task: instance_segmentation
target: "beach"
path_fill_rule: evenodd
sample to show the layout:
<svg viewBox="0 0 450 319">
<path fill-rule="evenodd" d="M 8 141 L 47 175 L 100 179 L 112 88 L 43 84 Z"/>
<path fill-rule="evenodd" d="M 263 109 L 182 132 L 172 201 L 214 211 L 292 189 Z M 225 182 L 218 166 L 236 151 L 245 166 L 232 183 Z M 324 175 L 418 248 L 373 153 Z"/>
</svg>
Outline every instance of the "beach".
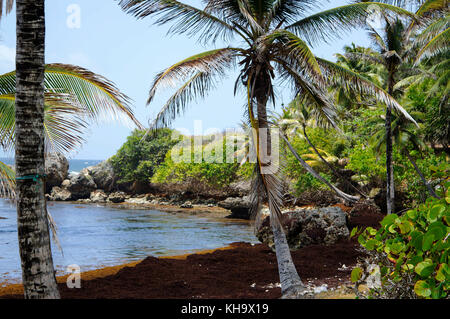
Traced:
<svg viewBox="0 0 450 319">
<path fill-rule="evenodd" d="M 148 257 L 141 261 L 81 273 L 81 289 L 67 288 L 67 276 L 58 277 L 59 289 L 63 299 L 230 299 L 275 299 L 281 297 L 276 257 L 273 251 L 264 244 L 234 243 L 229 246 L 219 249 L 172 257 Z M 317 298 L 352 298 L 350 278 L 352 267 L 362 255 L 357 249 L 358 245 L 354 240 L 346 240 L 330 246 L 310 246 L 292 252 L 293 259 L 303 283 L 317 292 Z M 0 299 L 23 299 L 21 284 L 4 286 L 0 288 Z"/>
</svg>

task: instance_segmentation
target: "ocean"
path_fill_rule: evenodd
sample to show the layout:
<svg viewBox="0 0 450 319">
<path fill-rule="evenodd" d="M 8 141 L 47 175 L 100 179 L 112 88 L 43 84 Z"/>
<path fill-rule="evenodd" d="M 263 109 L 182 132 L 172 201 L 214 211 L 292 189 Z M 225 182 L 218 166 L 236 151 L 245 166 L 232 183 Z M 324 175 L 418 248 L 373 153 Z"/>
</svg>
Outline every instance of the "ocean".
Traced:
<svg viewBox="0 0 450 319">
<path fill-rule="evenodd" d="M 94 166 L 103 161 L 101 160 L 94 160 L 74 159 L 69 159 L 69 172 L 79 173 L 81 170 L 85 168 L 90 166 Z M 14 158 L 0 158 L 0 161 L 8 165 L 10 165 L 14 166 Z"/>
</svg>

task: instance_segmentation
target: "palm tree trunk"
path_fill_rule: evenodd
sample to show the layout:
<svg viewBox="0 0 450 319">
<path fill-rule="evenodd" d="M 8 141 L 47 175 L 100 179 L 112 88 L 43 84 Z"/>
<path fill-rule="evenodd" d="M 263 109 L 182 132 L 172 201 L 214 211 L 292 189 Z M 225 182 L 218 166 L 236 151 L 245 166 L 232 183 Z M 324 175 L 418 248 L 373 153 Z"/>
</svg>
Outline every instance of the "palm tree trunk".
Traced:
<svg viewBox="0 0 450 319">
<path fill-rule="evenodd" d="M 291 299 L 302 298 L 305 287 L 300 278 L 293 262 L 288 243 L 278 215 L 275 210 L 278 206 L 278 211 L 281 215 L 279 208 L 280 203 L 274 203 L 272 198 L 269 195 L 270 219 L 274 237 L 274 242 L 280 280 L 282 294 L 282 298 Z M 263 146 L 265 147 L 264 154 L 269 155 L 268 160 L 271 161 L 271 144 L 272 144 L 267 117 L 267 110 L 266 108 L 268 99 L 267 88 L 267 79 L 264 78 L 256 83 L 258 124 L 258 132 L 262 129 L 267 130 L 267 134 L 263 135 L 267 138 Z M 263 158 L 259 164 L 263 166 L 269 164 L 267 160 Z M 267 181 L 269 177 L 263 175 L 263 181 Z M 267 182 L 265 183 L 266 190 L 267 194 L 271 191 L 267 188 Z M 262 158 L 258 156 L 258 162 Z"/>
<path fill-rule="evenodd" d="M 435 192 L 429 183 L 428 183 L 423 174 L 412 157 L 410 155 L 406 149 L 405 152 L 405 153 L 408 158 L 414 167 L 416 171 L 420 177 L 422 181 L 427 188 L 430 195 L 438 199 L 440 199 L 440 198 Z"/>
<path fill-rule="evenodd" d="M 17 72 L 16 85 L 16 150 L 17 204 L 19 245 L 25 298 L 30 299 L 54 299 L 59 298 L 52 258 L 49 229 L 44 194 L 44 132 L 43 128 L 44 114 L 45 19 L 45 0 L 17 0 L 16 4 L 17 20 L 17 44 L 16 67 Z"/>
<path fill-rule="evenodd" d="M 386 196 L 387 214 L 391 214 L 395 212 L 395 189 L 393 169 L 393 165 L 392 154 L 393 150 L 392 133 L 391 122 L 392 124 L 392 110 L 390 106 L 387 106 L 386 109 L 385 127 L 386 133 L 386 171 L 387 183 Z M 388 93 L 392 96 L 394 89 L 394 72 L 392 69 L 389 73 L 388 82 Z"/>
<path fill-rule="evenodd" d="M 341 178 L 344 182 L 352 188 L 358 193 L 364 197 L 366 198 L 368 197 L 364 194 L 357 188 L 339 174 L 335 169 L 320 153 L 315 146 L 310 140 L 306 131 L 306 127 L 307 126 L 303 125 L 303 133 L 308 143 L 313 149 L 314 151 L 319 157 L 334 174 L 337 178 Z"/>
<path fill-rule="evenodd" d="M 303 160 L 290 143 L 287 137 L 283 134 L 281 134 L 281 136 L 286 143 L 291 152 L 296 158 L 300 163 L 305 170 L 319 180 L 325 184 L 332 190 L 336 193 L 336 195 L 348 202 L 356 202 L 360 199 L 356 196 L 353 196 L 346 193 L 342 191 L 333 185 L 325 179 L 318 173 L 307 163 Z"/>
</svg>

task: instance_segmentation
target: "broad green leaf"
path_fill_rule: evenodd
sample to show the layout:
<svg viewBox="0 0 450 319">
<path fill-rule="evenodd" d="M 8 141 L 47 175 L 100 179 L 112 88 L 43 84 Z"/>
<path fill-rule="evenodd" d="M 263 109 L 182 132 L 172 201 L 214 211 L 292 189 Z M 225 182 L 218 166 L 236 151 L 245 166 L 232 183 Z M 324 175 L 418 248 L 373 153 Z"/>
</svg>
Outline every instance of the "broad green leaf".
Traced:
<svg viewBox="0 0 450 319">
<path fill-rule="evenodd" d="M 363 270 L 359 267 L 357 267 L 353 269 L 351 273 L 351 281 L 354 283 L 358 282 L 362 276 L 362 274 Z"/>
<path fill-rule="evenodd" d="M 425 260 L 417 264 L 415 268 L 415 272 L 419 275 L 423 277 L 427 277 L 431 275 L 433 272 L 435 268 L 435 265 L 431 259 L 425 259 Z"/>
<path fill-rule="evenodd" d="M 418 280 L 420 281 L 417 281 L 414 287 L 414 290 L 417 295 L 423 297 L 427 297 L 431 296 L 431 291 L 430 287 L 428 283 L 422 280 Z"/>
<path fill-rule="evenodd" d="M 391 214 L 384 217 L 384 218 L 380 223 L 381 225 L 385 227 L 392 224 L 398 217 L 396 214 Z"/>
</svg>

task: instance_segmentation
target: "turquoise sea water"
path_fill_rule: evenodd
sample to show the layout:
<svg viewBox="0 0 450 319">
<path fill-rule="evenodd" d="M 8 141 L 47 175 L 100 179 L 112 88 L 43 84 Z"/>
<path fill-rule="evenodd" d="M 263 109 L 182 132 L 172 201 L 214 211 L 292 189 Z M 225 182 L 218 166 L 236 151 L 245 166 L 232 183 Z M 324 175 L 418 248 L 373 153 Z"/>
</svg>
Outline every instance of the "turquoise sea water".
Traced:
<svg viewBox="0 0 450 319">
<path fill-rule="evenodd" d="M 48 202 L 48 208 L 58 227 L 58 236 L 63 250 L 62 254 L 52 242 L 55 267 L 59 274 L 63 274 L 67 266 L 74 264 L 80 265 L 82 271 L 139 260 L 151 255 L 156 257 L 189 253 L 204 249 L 212 249 L 222 247 L 233 242 L 257 242 L 250 224 L 243 221 L 204 218 L 182 214 L 175 214 L 151 210 L 121 209 L 91 204 L 81 204 L 54 202 Z M 0 199 L 0 282 L 20 280 L 21 274 L 17 235 L 16 212 L 15 207 L 9 201 Z"/>
</svg>

